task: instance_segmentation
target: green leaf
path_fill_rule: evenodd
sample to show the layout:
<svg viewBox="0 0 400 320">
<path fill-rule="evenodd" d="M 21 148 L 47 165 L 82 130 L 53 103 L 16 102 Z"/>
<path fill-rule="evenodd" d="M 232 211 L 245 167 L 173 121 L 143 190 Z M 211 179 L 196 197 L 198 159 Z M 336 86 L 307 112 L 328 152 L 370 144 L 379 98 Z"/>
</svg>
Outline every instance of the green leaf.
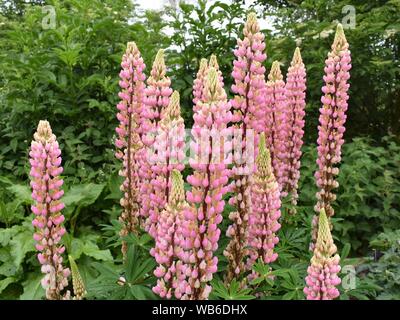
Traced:
<svg viewBox="0 0 400 320">
<path fill-rule="evenodd" d="M 25 185 L 18 184 L 14 184 L 6 188 L 11 192 L 12 192 L 19 201 L 24 204 L 29 204 L 33 202 L 31 196 L 31 192 L 29 187 Z"/>
<path fill-rule="evenodd" d="M 146 299 L 146 295 L 144 291 L 145 286 L 136 285 L 134 285 L 130 287 L 130 290 L 132 294 L 136 299 L 140 300 L 144 300 Z"/>
<path fill-rule="evenodd" d="M 133 282 L 134 279 L 133 276 L 137 267 L 138 267 L 137 263 L 139 255 L 139 251 L 137 249 L 135 245 L 130 244 L 129 246 L 128 244 L 128 248 L 125 265 L 126 273 L 126 278 L 128 282 Z"/>
<path fill-rule="evenodd" d="M 20 296 L 20 300 L 39 300 L 44 298 L 45 292 L 45 291 L 41 285 L 41 279 L 42 279 L 44 275 L 40 274 L 30 274 L 27 279 L 27 280 L 23 282 L 24 291 L 22 295 Z"/>
<path fill-rule="evenodd" d="M 33 228 L 28 228 L 23 231 L 18 233 L 10 242 L 11 250 L 11 254 L 13 258 L 14 265 L 18 268 L 21 264 L 26 254 L 26 253 L 35 251 L 33 235 Z"/>
<path fill-rule="evenodd" d="M 54 50 L 57 54 L 58 57 L 67 65 L 71 67 L 75 65 L 77 63 L 79 55 L 79 48 L 77 49 L 70 49 L 64 50 L 57 48 L 54 49 Z"/>
<path fill-rule="evenodd" d="M 110 266 L 106 265 L 103 263 L 94 262 L 93 265 L 93 267 L 99 271 L 102 277 L 113 280 L 116 282 L 117 281 L 119 277 L 119 273 Z"/>
<path fill-rule="evenodd" d="M 282 300 L 292 300 L 294 299 L 296 295 L 296 291 L 291 291 L 283 295 Z"/>
<path fill-rule="evenodd" d="M 122 197 L 122 194 L 120 190 L 120 184 L 121 186 L 123 180 L 122 177 L 119 176 L 118 173 L 114 173 L 116 174 L 111 175 L 107 185 L 110 192 L 105 198 L 105 199 L 109 199 L 118 200 Z"/>
<path fill-rule="evenodd" d="M 13 277 L 10 277 L 6 278 L 2 280 L 0 280 L 0 294 L 6 289 L 8 285 L 15 282 L 15 278 Z"/>
<path fill-rule="evenodd" d="M 136 281 L 140 279 L 152 271 L 156 267 L 156 263 L 154 259 L 155 258 L 149 258 L 140 264 L 136 264 L 137 266 L 138 267 L 134 268 L 134 271 L 132 275 L 132 282 Z"/>
<path fill-rule="evenodd" d="M 93 242 L 87 242 L 83 245 L 82 252 L 83 253 L 98 260 L 107 261 L 111 261 L 114 259 L 113 258 L 109 249 L 103 250 L 99 249 L 98 245 Z"/>
<path fill-rule="evenodd" d="M 86 207 L 94 203 L 100 195 L 105 185 L 101 184 L 87 183 L 89 184 L 76 185 L 72 186 L 65 194 L 63 201 L 66 207 L 76 205 L 74 206 Z"/>
<path fill-rule="evenodd" d="M 342 250 L 341 254 L 340 256 L 342 260 L 346 259 L 349 253 L 351 248 L 351 244 L 350 243 L 346 243 Z"/>
</svg>

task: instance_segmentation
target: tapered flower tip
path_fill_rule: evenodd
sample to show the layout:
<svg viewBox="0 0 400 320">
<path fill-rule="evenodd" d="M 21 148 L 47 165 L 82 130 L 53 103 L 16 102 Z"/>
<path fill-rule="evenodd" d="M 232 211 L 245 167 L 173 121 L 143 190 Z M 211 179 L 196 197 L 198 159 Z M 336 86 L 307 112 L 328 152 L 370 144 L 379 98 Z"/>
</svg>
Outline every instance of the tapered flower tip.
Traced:
<svg viewBox="0 0 400 320">
<path fill-rule="evenodd" d="M 198 72 L 200 73 L 204 73 L 205 71 L 208 67 L 208 63 L 207 59 L 203 58 L 200 61 L 199 69 Z M 210 59 L 211 61 L 211 58 Z"/>
<path fill-rule="evenodd" d="M 137 46 L 135 42 L 131 41 L 133 42 L 128 42 L 127 45 L 127 53 L 130 53 L 135 54 L 139 51 Z"/>
<path fill-rule="evenodd" d="M 70 254 L 68 257 L 70 263 L 72 278 L 74 293 L 76 298 L 80 300 L 81 299 L 86 295 L 86 292 L 85 285 L 81 276 L 77 265 L 75 261 Z"/>
<path fill-rule="evenodd" d="M 220 88 L 217 71 L 214 67 L 210 67 L 207 74 L 206 90 L 207 90 L 210 97 L 214 100 L 213 97 L 215 97 L 218 92 Z"/>
<path fill-rule="evenodd" d="M 180 117 L 181 116 L 180 103 L 180 96 L 178 91 L 174 91 L 171 96 L 170 99 L 169 104 L 166 110 L 166 114 L 168 118 L 172 119 L 176 119 Z"/>
<path fill-rule="evenodd" d="M 298 47 L 296 47 L 291 64 L 292 66 L 296 65 L 301 64 L 303 63 L 301 55 L 300 48 Z"/>
<path fill-rule="evenodd" d="M 261 132 L 260 136 L 259 147 L 259 152 L 256 160 L 257 168 L 257 173 L 258 175 L 263 177 L 267 177 L 271 176 L 272 172 L 271 160 L 270 153 L 266 146 L 266 141 L 265 134 Z"/>
<path fill-rule="evenodd" d="M 319 215 L 318 226 L 318 235 L 316 245 L 316 250 L 318 250 L 323 254 L 330 256 L 335 253 L 336 253 L 336 247 L 333 242 L 333 239 L 331 233 L 328 219 L 324 208 L 320 211 Z"/>
<path fill-rule="evenodd" d="M 259 31 L 260 29 L 257 19 L 256 13 L 254 12 L 250 12 L 247 17 L 247 21 L 246 21 L 244 29 L 244 33 L 245 35 L 248 33 L 255 33 Z"/>
<path fill-rule="evenodd" d="M 280 62 L 278 61 L 274 61 L 272 65 L 270 73 L 269 72 L 268 78 L 270 81 L 283 80 L 283 76 L 280 69 Z"/>
<path fill-rule="evenodd" d="M 342 24 L 338 23 L 337 27 L 334 40 L 332 47 L 335 50 L 342 50 L 347 49 L 348 45 L 347 41 Z"/>
<path fill-rule="evenodd" d="M 214 54 L 212 55 L 211 56 L 209 62 L 209 67 L 212 67 L 216 69 L 217 70 L 219 70 L 219 66 L 218 63 L 217 58 Z"/>
<path fill-rule="evenodd" d="M 218 82 L 218 78 L 217 71 L 214 67 L 210 67 L 208 72 L 207 79 L 207 84 L 210 90 L 215 92 L 217 88 Z"/>
<path fill-rule="evenodd" d="M 266 141 L 265 134 L 263 131 L 260 135 L 259 144 L 259 152 L 261 153 L 266 151 Z"/>
<path fill-rule="evenodd" d="M 53 135 L 51 127 L 48 121 L 46 120 L 40 120 L 38 125 L 37 130 L 34 135 L 34 139 L 39 142 L 47 142 L 55 139 L 55 136 Z"/>
<path fill-rule="evenodd" d="M 170 195 L 169 202 L 170 205 L 175 206 L 185 201 L 184 181 L 181 174 L 178 170 L 174 169 L 171 173 L 171 191 Z"/>
<path fill-rule="evenodd" d="M 158 80 L 164 77 L 166 72 L 166 67 L 164 57 L 164 51 L 165 50 L 161 49 L 157 52 L 155 59 L 153 63 L 151 74 L 154 79 L 155 77 L 157 81 Z"/>
</svg>

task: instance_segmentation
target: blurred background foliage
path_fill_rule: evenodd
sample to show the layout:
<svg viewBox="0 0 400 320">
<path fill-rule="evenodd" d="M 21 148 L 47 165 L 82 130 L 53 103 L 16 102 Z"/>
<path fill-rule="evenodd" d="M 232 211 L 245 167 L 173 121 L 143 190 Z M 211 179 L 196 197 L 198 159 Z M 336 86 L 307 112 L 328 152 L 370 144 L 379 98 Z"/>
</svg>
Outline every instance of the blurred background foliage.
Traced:
<svg viewBox="0 0 400 320">
<path fill-rule="evenodd" d="M 255 10 L 264 22 L 268 57 L 266 65 L 268 71 L 273 60 L 279 60 L 285 74 L 296 46 L 300 46 L 307 69 L 307 111 L 300 186 L 300 198 L 297 216 L 284 215 L 278 250 L 281 257 L 273 267 L 276 281 L 269 283 L 269 270 L 257 265 L 260 276 L 257 290 L 265 292 L 268 299 L 302 299 L 303 278 L 310 255 L 308 245 L 316 189 L 313 174 L 316 168 L 316 140 L 324 61 L 333 39 L 333 30 L 346 14 L 342 10 L 347 4 L 355 7 L 356 28 L 345 30 L 352 54 L 350 101 L 337 199 L 334 235 L 343 259 L 342 264 L 356 265 L 357 289 L 342 289 L 342 299 L 398 299 L 400 294 L 399 244 L 400 211 L 400 0 L 394 0 L 305 0 L 253 1 L 250 6 L 243 1 L 169 1 L 160 11 L 146 11 L 130 0 L 3 0 L 0 7 L 0 298 L 36 299 L 44 297 L 40 284 L 40 269 L 34 251 L 31 226 L 28 152 L 33 133 L 40 118 L 49 120 L 61 145 L 64 166 L 66 215 L 68 235 L 65 240 L 68 252 L 73 255 L 87 284 L 89 298 L 155 298 L 149 289 L 154 281 L 150 271 L 153 267 L 148 251 L 152 241 L 146 237 L 126 239 L 131 245 L 128 261 L 122 264 L 118 231 L 119 200 L 120 196 L 118 170 L 120 163 L 115 160 L 113 146 L 120 60 L 128 40 L 137 42 L 149 71 L 155 54 L 160 47 L 166 49 L 166 61 L 173 88 L 181 93 L 182 112 L 187 126 L 192 126 L 192 84 L 201 58 L 216 53 L 229 95 L 234 47 L 249 8 Z M 255 296 L 234 284 L 226 289 L 216 274 L 213 297 L 247 299 Z M 56 28 L 42 29 L 42 20 L 48 12 L 42 9 L 47 5 L 53 6 L 56 13 Z M 219 252 L 221 273 L 225 267 L 222 250 L 227 240 L 223 235 Z M 131 286 L 118 286 L 115 281 L 123 272 Z M 232 210 L 227 206 L 225 216 Z M 226 218 L 221 227 L 226 228 Z"/>
</svg>

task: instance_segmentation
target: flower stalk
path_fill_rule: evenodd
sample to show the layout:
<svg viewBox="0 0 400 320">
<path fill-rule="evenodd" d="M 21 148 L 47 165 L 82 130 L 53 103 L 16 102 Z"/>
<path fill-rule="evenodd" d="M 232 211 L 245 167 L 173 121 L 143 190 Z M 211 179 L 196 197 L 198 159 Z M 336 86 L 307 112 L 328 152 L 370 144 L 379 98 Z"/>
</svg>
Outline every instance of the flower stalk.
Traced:
<svg viewBox="0 0 400 320">
<path fill-rule="evenodd" d="M 70 292 L 64 289 L 68 286 L 68 279 L 70 272 L 69 268 L 64 268 L 62 255 L 66 248 L 60 243 L 63 235 L 66 233 L 63 223 L 65 219 L 61 212 L 64 207 L 64 203 L 60 200 L 65 192 L 61 189 L 63 182 L 60 176 L 63 171 L 61 164 L 61 151 L 58 143 L 48 121 L 41 120 L 34 135 L 34 139 L 31 144 L 30 159 L 31 170 L 30 170 L 33 204 L 31 208 L 35 216 L 32 223 L 35 228 L 34 238 L 36 242 L 35 248 L 39 251 L 38 258 L 41 265 L 41 270 L 45 275 L 41 282 L 42 286 L 46 291 L 46 298 L 50 300 L 55 300 L 70 299 Z"/>
<path fill-rule="evenodd" d="M 340 186 L 335 178 L 339 173 L 339 169 L 337 166 L 341 160 L 341 147 L 344 142 L 343 135 L 345 131 L 346 113 L 348 106 L 347 102 L 349 98 L 348 91 L 350 86 L 348 82 L 350 78 L 351 58 L 348 44 L 341 23 L 337 28 L 334 41 L 332 45 L 332 49 L 325 61 L 325 74 L 324 78 L 325 84 L 322 88 L 323 95 L 321 101 L 323 105 L 320 109 L 320 114 L 319 121 L 317 147 L 318 155 L 317 161 L 318 169 L 315 173 L 316 183 L 319 189 L 316 195 L 317 199 L 317 203 L 314 209 L 317 213 L 324 209 L 329 219 L 334 215 L 334 210 L 331 204 L 337 197 L 332 191 Z M 313 243 L 315 242 L 318 228 L 318 221 L 317 216 L 314 216 L 313 223 Z"/>
<path fill-rule="evenodd" d="M 140 184 L 141 180 L 139 174 L 140 163 L 143 161 L 140 151 L 144 147 L 141 140 L 142 130 L 142 120 L 141 116 L 144 104 L 144 84 L 145 76 L 143 72 L 145 65 L 138 49 L 134 42 L 129 42 L 125 53 L 122 59 L 119 85 L 121 88 L 119 95 L 121 101 L 117 104 L 119 125 L 115 130 L 118 136 L 115 142 L 117 150 L 116 157 L 123 162 L 122 168 L 119 173 L 124 179 L 121 189 L 124 195 L 120 202 L 123 209 L 122 213 L 119 219 L 122 225 L 120 236 L 124 237 L 131 233 L 137 233 L 139 229 L 140 220 Z M 122 252 L 125 257 L 127 250 L 127 245 L 123 240 L 122 247 Z"/>
<path fill-rule="evenodd" d="M 174 91 L 170 99 L 168 107 L 164 111 L 163 117 L 159 123 L 159 126 L 154 144 L 154 152 L 150 158 L 151 168 L 153 175 L 151 181 L 151 190 L 150 199 L 151 208 L 149 212 L 149 218 L 146 225 L 146 230 L 150 235 L 154 236 L 156 226 L 161 213 L 168 202 L 171 192 L 171 172 L 174 170 L 182 171 L 184 169 L 185 145 L 185 128 L 184 121 L 181 115 L 180 102 L 180 96 L 178 92 Z"/>
<path fill-rule="evenodd" d="M 214 254 L 218 247 L 218 242 L 221 232 L 218 226 L 221 222 L 225 203 L 223 197 L 228 190 L 227 186 L 229 174 L 226 163 L 225 153 L 229 148 L 229 144 L 225 138 L 228 132 L 227 125 L 231 119 L 230 105 L 227 100 L 227 96 L 221 84 L 217 71 L 213 66 L 208 69 L 203 95 L 204 103 L 201 99 L 197 101 L 197 108 L 198 112 L 194 114 L 194 125 L 192 131 L 194 140 L 191 146 L 195 157 L 190 159 L 190 164 L 194 171 L 192 175 L 188 176 L 187 180 L 192 187 L 191 191 L 187 191 L 187 200 L 192 206 L 185 211 L 186 225 L 185 229 L 186 245 L 185 249 L 189 252 L 188 261 L 188 285 L 184 299 L 207 299 L 211 289 L 209 283 L 217 269 L 218 258 Z"/>
<path fill-rule="evenodd" d="M 277 258 L 278 254 L 274 250 L 275 245 L 280 241 L 276 234 L 280 227 L 279 219 L 281 215 L 280 209 L 281 205 L 279 187 L 273 173 L 270 154 L 266 146 L 265 135 L 263 132 L 260 137 L 259 152 L 256 161 L 257 169 L 254 175 L 254 182 L 252 187 L 253 201 L 253 206 L 249 221 L 249 258 L 247 262 L 249 270 L 252 266 L 260 257 L 265 264 L 273 263 Z"/>
<path fill-rule="evenodd" d="M 306 286 L 304 290 L 307 300 L 331 300 L 337 298 L 340 294 L 336 286 L 340 284 L 341 281 L 337 274 L 340 272 L 341 268 L 339 264 L 340 258 L 338 254 L 336 254 L 337 250 L 332 238 L 328 218 L 325 212 L 325 209 L 322 209 L 319 215 L 318 234 L 313 256 L 311 259 L 311 264 L 307 269 L 308 274 L 305 280 L 306 282 Z"/>
<path fill-rule="evenodd" d="M 300 49 L 296 47 L 291 64 L 288 70 L 286 85 L 286 90 L 287 108 L 289 115 L 288 153 L 288 157 L 287 161 L 288 167 L 288 175 L 286 183 L 283 187 L 284 192 L 289 194 L 291 202 L 294 207 L 297 203 L 298 195 L 298 183 L 300 176 L 300 159 L 302 154 L 301 149 L 303 144 L 305 107 L 306 103 L 305 99 L 306 97 L 306 70 L 301 56 Z M 296 213 L 292 209 L 290 213 Z"/>
<path fill-rule="evenodd" d="M 240 134 L 233 134 L 233 145 L 235 149 L 233 160 L 232 176 L 233 180 L 231 187 L 233 195 L 228 202 L 237 209 L 228 216 L 232 222 L 227 231 L 227 235 L 231 240 L 224 252 L 229 262 L 228 271 L 224 281 L 229 284 L 233 278 L 239 278 L 241 273 L 245 270 L 244 258 L 247 254 L 246 247 L 248 235 L 248 225 L 249 215 L 252 209 L 251 192 L 252 175 L 255 168 L 255 157 L 257 153 L 258 133 L 264 131 L 264 123 L 263 119 L 265 106 L 265 69 L 262 64 L 266 58 L 264 36 L 261 32 L 255 13 L 249 13 L 243 32 L 244 36 L 243 40 L 238 39 L 238 47 L 234 52 L 236 57 L 232 74 L 234 81 L 232 89 L 235 95 L 231 102 L 234 109 L 232 120 L 234 124 L 232 129 Z"/>
<path fill-rule="evenodd" d="M 187 285 L 186 278 L 187 265 L 183 262 L 187 260 L 187 254 L 184 250 L 185 242 L 183 235 L 184 221 L 183 211 L 189 206 L 185 200 L 184 182 L 181 174 L 178 170 L 174 169 L 171 174 L 171 190 L 169 200 L 159 218 L 154 235 L 155 241 L 155 246 L 150 252 L 155 258 L 157 263 L 159 264 L 154 273 L 157 278 L 157 284 L 152 290 L 161 297 L 170 299 L 174 295 L 178 300 L 185 294 Z"/>
<path fill-rule="evenodd" d="M 162 210 L 165 203 L 161 206 L 156 206 L 152 203 L 151 196 L 154 192 L 151 181 L 156 178 L 156 174 L 152 169 L 151 157 L 153 149 L 152 148 L 155 142 L 159 127 L 159 124 L 163 117 L 165 110 L 169 104 L 172 92 L 170 79 L 166 74 L 166 67 L 164 59 L 164 50 L 160 49 L 157 54 L 154 60 L 150 76 L 147 80 L 147 86 L 145 90 L 145 103 L 146 107 L 142 113 L 142 125 L 143 133 L 142 137 L 143 147 L 140 151 L 142 159 L 140 171 L 141 183 L 141 215 L 144 219 L 149 220 L 149 216 L 158 214 L 158 210 Z M 149 227 L 147 220 L 145 230 Z"/>
<path fill-rule="evenodd" d="M 288 177 L 288 157 L 289 135 L 289 118 L 290 114 L 287 106 L 285 84 L 280 68 L 280 64 L 278 61 L 274 61 L 271 68 L 266 86 L 266 113 L 265 130 L 267 146 L 270 151 L 275 176 L 279 185 L 281 193 L 281 197 L 285 197 L 287 194 L 283 187 L 287 183 Z"/>
</svg>

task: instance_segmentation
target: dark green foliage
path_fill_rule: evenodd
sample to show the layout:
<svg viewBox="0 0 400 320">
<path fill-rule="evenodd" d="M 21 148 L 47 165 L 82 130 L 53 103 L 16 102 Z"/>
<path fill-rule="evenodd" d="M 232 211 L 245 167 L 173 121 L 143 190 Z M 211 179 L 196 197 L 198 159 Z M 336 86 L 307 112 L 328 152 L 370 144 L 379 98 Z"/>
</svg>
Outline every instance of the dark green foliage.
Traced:
<svg viewBox="0 0 400 320">
<path fill-rule="evenodd" d="M 393 137 L 384 137 L 381 146 L 376 146 L 376 142 L 369 139 L 355 138 L 352 143 L 344 143 L 342 162 L 340 167 L 338 197 L 334 205 L 335 212 L 334 221 L 335 230 L 334 234 L 341 243 L 351 243 L 353 253 L 367 254 L 369 241 L 376 234 L 387 230 L 400 229 L 400 146 L 394 142 Z M 316 169 L 316 149 L 315 145 L 304 147 L 300 186 L 300 208 L 304 205 L 308 207 L 310 215 L 314 213 L 312 208 L 315 203 L 316 188 L 313 176 Z"/>
<path fill-rule="evenodd" d="M 265 1 L 261 0 L 255 2 L 265 7 L 263 13 L 267 16 L 272 15 L 275 20 L 272 40 L 266 43 L 271 64 L 273 59 L 277 59 L 284 63 L 285 70 L 291 59 L 296 44 L 296 40 L 300 42 L 303 59 L 307 69 L 307 87 L 308 111 L 306 129 L 307 141 L 316 141 L 318 110 L 320 103 L 323 69 L 325 59 L 334 35 L 333 31 L 337 22 L 347 21 L 345 17 L 348 13 L 345 6 L 353 6 L 355 10 L 355 29 L 345 29 L 346 37 L 349 43 L 352 56 L 351 84 L 350 93 L 347 133 L 347 137 L 353 137 L 368 134 L 378 139 L 384 135 L 391 134 L 396 135 L 396 139 L 400 140 L 400 25 L 399 21 L 400 1 L 396 0 L 385 1 L 379 0 L 364 1 L 358 0 L 315 0 L 293 1 L 280 1 L 278 6 L 275 1 Z"/>
<path fill-rule="evenodd" d="M 400 300 L 400 230 L 383 233 L 381 234 L 375 239 L 371 241 L 371 245 L 374 249 L 374 260 L 362 266 L 368 273 L 369 279 L 373 279 L 380 287 L 377 299 L 384 300 Z"/>
<path fill-rule="evenodd" d="M 239 30 L 243 23 L 246 17 L 246 11 L 240 1 L 235 1 L 230 5 L 217 1 L 211 5 L 207 5 L 207 1 L 200 0 L 197 5 L 181 3 L 179 4 L 180 11 L 173 7 L 166 8 L 166 12 L 171 19 L 169 26 L 173 29 L 174 33 L 171 38 L 171 44 L 177 48 L 169 53 L 169 61 L 170 65 L 176 65 L 172 77 L 174 89 L 180 91 L 181 97 L 182 110 L 186 125 L 190 126 L 193 124 L 192 115 L 192 85 L 198 69 L 201 58 L 208 58 L 213 54 L 217 55 L 220 69 L 223 73 L 225 82 L 225 87 L 228 93 L 232 81 L 230 76 L 233 58 L 232 51 L 236 44 L 237 35 L 240 35 Z"/>
<path fill-rule="evenodd" d="M 119 64 L 128 41 L 138 41 L 141 45 L 145 62 L 150 65 L 156 51 L 167 43 L 166 38 L 158 33 L 163 24 L 158 14 L 148 14 L 143 23 L 139 22 L 129 25 L 127 20 L 140 18 L 133 10 L 130 1 L 124 0 L 111 1 L 89 0 L 78 1 L 69 0 L 65 1 L 47 1 L 55 7 L 56 15 L 56 29 L 42 30 L 43 14 L 40 7 L 28 7 L 23 21 L 5 20 L 1 33 L 0 54 L 1 63 L 0 80 L 0 100 L 2 115 L 0 122 L 2 150 L 0 156 L 0 173 L 11 172 L 16 176 L 26 178 L 27 151 L 31 137 L 39 120 L 46 119 L 50 122 L 63 150 L 65 174 L 78 179 L 88 179 L 101 178 L 101 173 L 110 172 L 114 160 L 112 139 L 117 122 L 115 116 L 115 105 L 117 101 Z"/>
</svg>

